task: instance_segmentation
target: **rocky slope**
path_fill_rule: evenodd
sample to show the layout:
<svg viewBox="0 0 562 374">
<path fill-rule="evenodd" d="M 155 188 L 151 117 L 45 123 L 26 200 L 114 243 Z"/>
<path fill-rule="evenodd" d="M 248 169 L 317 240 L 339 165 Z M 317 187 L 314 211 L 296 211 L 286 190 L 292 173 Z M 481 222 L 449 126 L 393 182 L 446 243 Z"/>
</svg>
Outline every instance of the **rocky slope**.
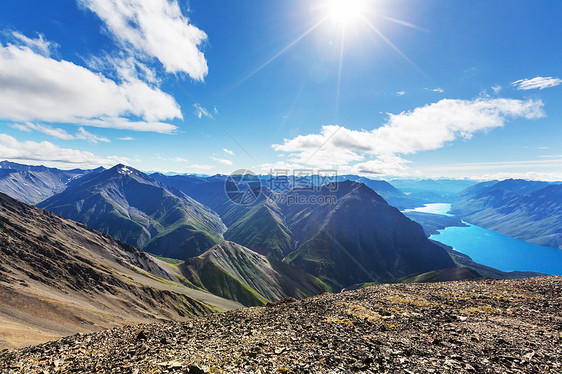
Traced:
<svg viewBox="0 0 562 374">
<path fill-rule="evenodd" d="M 73 221 L 64 219 L 52 213 L 24 204 L 0 193 L 0 347 L 15 347 L 49 340 L 73 333 L 91 331 L 132 323 L 168 320 L 181 320 L 189 316 L 205 314 L 220 310 L 242 307 L 238 303 L 223 299 L 206 292 L 185 287 L 174 273 L 166 270 L 141 250 L 122 243 Z"/>
<path fill-rule="evenodd" d="M 301 301 L 290 300 L 267 307 L 257 307 L 203 317 L 184 323 L 170 323 L 133 326 L 86 335 L 76 335 L 38 346 L 0 353 L 0 367 L 7 372 L 41 373 L 45 372 L 150 373 L 374 373 L 385 372 L 418 373 L 558 373 L 562 371 L 561 331 L 562 325 L 562 277 L 545 277 L 520 280 L 381 285 L 339 294 L 326 294 Z"/>
<path fill-rule="evenodd" d="M 118 165 L 97 175 L 84 177 L 63 192 L 48 199 L 38 206 L 70 219 L 75 220 L 124 242 L 162 256 L 183 259 L 199 255 L 222 240 L 222 234 L 226 229 L 217 214 L 178 190 L 165 186 L 138 170 L 122 165 Z"/>
<path fill-rule="evenodd" d="M 273 259 L 269 259 L 249 249 L 232 242 L 224 242 L 217 245 L 198 257 L 189 259 L 180 266 L 181 273 L 193 284 L 207 290 L 216 295 L 239 302 L 247 306 L 263 305 L 268 302 L 275 301 L 288 297 L 304 298 L 332 290 L 328 286 L 316 278 L 292 266 Z"/>
</svg>

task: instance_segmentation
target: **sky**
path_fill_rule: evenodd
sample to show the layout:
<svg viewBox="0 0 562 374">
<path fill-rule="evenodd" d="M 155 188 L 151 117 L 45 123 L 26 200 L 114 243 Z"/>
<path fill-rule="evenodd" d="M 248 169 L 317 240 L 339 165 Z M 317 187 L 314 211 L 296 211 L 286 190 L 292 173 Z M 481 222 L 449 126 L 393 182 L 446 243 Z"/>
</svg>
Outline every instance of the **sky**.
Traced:
<svg viewBox="0 0 562 374">
<path fill-rule="evenodd" d="M 0 159 L 65 168 L 93 168 L 124 163 L 145 171 L 216 174 L 246 169 L 263 174 L 280 170 L 336 170 L 341 174 L 358 174 L 374 178 L 409 177 L 497 179 L 510 177 L 562 181 L 562 39 L 562 1 L 485 0 L 467 1 L 431 0 L 247 0 L 241 1 L 185 0 L 3 0 L 0 4 Z"/>
</svg>

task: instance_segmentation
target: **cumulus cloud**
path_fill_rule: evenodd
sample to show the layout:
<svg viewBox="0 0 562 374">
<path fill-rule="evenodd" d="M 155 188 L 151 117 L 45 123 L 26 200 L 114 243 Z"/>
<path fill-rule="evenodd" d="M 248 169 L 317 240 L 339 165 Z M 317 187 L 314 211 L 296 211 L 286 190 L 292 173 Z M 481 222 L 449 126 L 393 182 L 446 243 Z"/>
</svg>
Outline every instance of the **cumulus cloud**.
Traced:
<svg viewBox="0 0 562 374">
<path fill-rule="evenodd" d="M 459 139 L 470 139 L 475 133 L 487 131 L 503 126 L 509 118 L 521 118 L 534 119 L 544 116 L 542 101 L 526 100 L 480 98 L 473 100 L 458 100 L 444 99 L 438 102 L 397 114 L 390 114 L 386 123 L 381 127 L 371 130 L 354 130 L 335 125 L 323 126 L 319 134 L 301 135 L 272 146 L 275 151 L 290 153 L 290 162 L 328 168 L 332 167 L 349 168 L 365 174 L 369 173 L 380 174 L 403 174 L 407 167 L 408 161 L 401 156 L 442 148 L 446 143 Z"/>
<path fill-rule="evenodd" d="M 110 142 L 109 138 L 98 136 L 87 131 L 82 127 L 79 128 L 77 133 L 73 135 L 69 133 L 63 129 L 59 128 L 53 128 L 49 126 L 39 124 L 28 122 L 24 124 L 15 124 L 11 127 L 28 132 L 34 130 L 59 139 L 66 140 L 85 140 L 89 141 L 93 143 L 104 142 Z"/>
<path fill-rule="evenodd" d="M 436 89 L 431 89 L 431 91 L 438 93 L 442 93 L 445 91 L 441 88 L 434 88 Z"/>
<path fill-rule="evenodd" d="M 0 159 L 5 159 L 20 162 L 34 164 L 38 163 L 62 167 L 77 168 L 95 168 L 101 166 L 110 167 L 118 163 L 127 163 L 128 159 L 116 156 L 102 157 L 89 152 L 65 148 L 62 148 L 52 143 L 45 141 L 41 142 L 27 141 L 21 142 L 13 137 L 6 134 L 0 134 Z"/>
<path fill-rule="evenodd" d="M 399 91 L 394 94 L 397 96 L 402 96 L 406 94 L 406 92 L 404 91 Z"/>
<path fill-rule="evenodd" d="M 9 44 L 5 46 L 0 43 L 0 118 L 4 120 L 53 122 L 86 124 L 99 127 L 120 128 L 143 131 L 172 132 L 177 128 L 173 125 L 159 122 L 182 117 L 179 106 L 173 97 L 137 79 L 133 79 L 119 83 L 68 61 L 59 61 L 37 53 L 28 47 Z M 142 119 L 138 121 L 130 121 L 124 116 L 132 116 Z"/>
<path fill-rule="evenodd" d="M 562 83 L 562 79 L 551 77 L 536 77 L 531 79 L 523 79 L 512 82 L 511 85 L 515 87 L 519 90 L 543 89 L 560 85 Z"/>
<path fill-rule="evenodd" d="M 231 156 L 234 156 L 234 152 L 231 150 L 224 148 L 223 149 L 224 153 L 225 153 Z"/>
<path fill-rule="evenodd" d="M 170 73 L 186 73 L 193 79 L 202 81 L 208 72 L 207 62 L 203 53 L 200 48 L 207 39 L 207 35 L 201 30 L 189 23 L 189 19 L 185 16 L 176 0 L 78 0 L 79 3 L 96 14 L 105 24 L 109 32 L 119 44 L 142 58 L 155 58 L 161 63 L 166 71 Z"/>
</svg>

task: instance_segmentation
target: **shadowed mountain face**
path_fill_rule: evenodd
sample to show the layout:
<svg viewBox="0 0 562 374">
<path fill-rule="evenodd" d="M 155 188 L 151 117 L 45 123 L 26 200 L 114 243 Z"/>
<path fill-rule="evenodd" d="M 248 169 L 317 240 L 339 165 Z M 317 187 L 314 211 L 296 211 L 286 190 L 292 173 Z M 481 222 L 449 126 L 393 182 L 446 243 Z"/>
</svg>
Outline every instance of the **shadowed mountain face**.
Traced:
<svg viewBox="0 0 562 374">
<path fill-rule="evenodd" d="M 64 219 L 52 213 L 19 202 L 0 193 L 0 312 L 0 347 L 11 347 L 41 342 L 65 335 L 133 323 L 183 318 L 212 312 L 211 307 L 189 296 L 204 293 L 183 287 L 177 279 L 161 267 L 150 257 L 140 250 L 99 233 L 76 222 Z M 216 297 L 215 304 L 225 308 L 232 303 Z"/>
<path fill-rule="evenodd" d="M 155 254 L 182 259 L 186 259 L 200 254 L 222 240 L 222 234 L 226 229 L 218 216 L 212 211 L 178 190 L 166 186 L 146 175 L 132 168 L 121 165 L 117 166 L 95 175 L 85 177 L 69 186 L 65 191 L 46 200 L 38 206 L 87 225 L 126 243 L 137 246 Z"/>
<path fill-rule="evenodd" d="M 40 166 L 35 166 L 23 165 L 5 161 L 0 162 L 0 192 L 26 203 L 31 204 L 36 204 L 52 196 L 65 190 L 68 183 L 89 173 L 91 171 L 77 170 L 72 170 L 66 171 Z"/>
<path fill-rule="evenodd" d="M 393 185 L 386 181 L 380 180 L 375 180 L 363 177 L 352 175 L 348 175 L 344 176 L 338 177 L 338 181 L 343 182 L 347 180 L 364 184 L 385 199 L 387 203 L 401 210 L 409 208 L 414 208 L 423 205 L 425 201 L 421 199 L 407 195 L 393 186 Z"/>
<path fill-rule="evenodd" d="M 289 256 L 284 260 L 326 281 L 343 287 L 358 283 L 387 280 L 410 274 L 446 268 L 456 267 L 446 251 L 430 242 L 426 237 L 420 225 L 407 218 L 397 209 L 389 205 L 376 193 L 363 184 L 348 181 L 323 187 L 319 192 L 311 192 L 309 198 L 314 195 L 314 199 L 328 201 L 331 196 L 336 198 L 335 203 L 321 204 L 297 204 L 289 205 L 284 208 L 288 226 L 291 230 L 299 246 Z M 302 192 L 294 192 L 291 194 L 302 194 Z"/>
<path fill-rule="evenodd" d="M 475 186 L 460 193 L 452 207 L 452 212 L 469 222 L 497 232 L 541 245 L 562 248 L 562 184 L 517 180 L 507 180 L 497 183 L 486 183 Z"/>
<path fill-rule="evenodd" d="M 325 284 L 318 279 L 292 266 L 273 259 L 269 259 L 249 249 L 232 242 L 224 242 L 217 245 L 200 256 L 188 260 L 180 266 L 181 273 L 192 283 L 222 297 L 237 301 L 247 306 L 262 305 L 269 301 L 276 301 L 288 297 L 302 298 L 315 295 L 327 291 L 331 291 L 330 287 Z"/>
<path fill-rule="evenodd" d="M 260 199 L 252 205 L 242 206 L 228 203 L 220 182 L 190 181 L 186 178 L 175 177 L 175 185 L 188 191 L 200 193 L 197 197 L 211 203 L 228 227 L 224 235 L 225 239 L 236 242 L 261 254 L 293 265 L 337 287 L 344 287 L 352 284 L 393 279 L 414 273 L 418 273 L 455 266 L 446 251 L 428 241 L 421 227 L 407 218 L 397 209 L 392 207 L 378 194 L 363 184 L 349 181 L 323 187 L 318 191 L 296 191 L 279 194 L 264 187 Z M 212 198 L 205 196 L 205 189 L 200 185 L 207 185 L 210 191 L 214 191 Z"/>
</svg>

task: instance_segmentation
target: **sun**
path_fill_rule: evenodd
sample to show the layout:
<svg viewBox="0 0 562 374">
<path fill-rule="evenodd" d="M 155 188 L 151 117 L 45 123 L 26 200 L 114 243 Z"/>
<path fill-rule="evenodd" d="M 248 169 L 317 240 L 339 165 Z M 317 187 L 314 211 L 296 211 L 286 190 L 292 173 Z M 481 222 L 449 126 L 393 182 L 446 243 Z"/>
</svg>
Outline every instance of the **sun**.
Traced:
<svg viewBox="0 0 562 374">
<path fill-rule="evenodd" d="M 333 22 L 342 26 L 346 26 L 353 23 L 357 21 L 362 17 L 365 10 L 365 0 L 328 0 L 327 7 L 328 16 Z"/>
</svg>

